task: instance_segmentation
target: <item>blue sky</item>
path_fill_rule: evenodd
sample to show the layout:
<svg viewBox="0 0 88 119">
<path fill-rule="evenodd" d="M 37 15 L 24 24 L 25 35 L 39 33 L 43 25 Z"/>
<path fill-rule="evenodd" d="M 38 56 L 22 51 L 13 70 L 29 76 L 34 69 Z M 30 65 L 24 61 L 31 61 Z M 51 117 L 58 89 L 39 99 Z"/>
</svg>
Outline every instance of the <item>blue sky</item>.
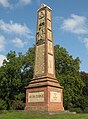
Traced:
<svg viewBox="0 0 88 119">
<path fill-rule="evenodd" d="M 54 43 L 55 45 L 58 44 L 62 47 L 66 48 L 69 54 L 73 56 L 73 58 L 79 57 L 81 61 L 80 68 L 81 72 L 82 71 L 88 72 L 88 0 L 0 0 L 0 65 L 2 64 L 3 58 L 4 60 L 6 54 L 11 50 L 15 50 L 18 54 L 18 52 L 22 52 L 24 54 L 27 52 L 28 48 L 33 46 L 33 44 L 35 44 L 36 23 L 37 21 L 37 11 L 39 8 L 41 3 L 44 3 L 52 8 L 53 12 L 52 10 L 53 31 Z"/>
</svg>

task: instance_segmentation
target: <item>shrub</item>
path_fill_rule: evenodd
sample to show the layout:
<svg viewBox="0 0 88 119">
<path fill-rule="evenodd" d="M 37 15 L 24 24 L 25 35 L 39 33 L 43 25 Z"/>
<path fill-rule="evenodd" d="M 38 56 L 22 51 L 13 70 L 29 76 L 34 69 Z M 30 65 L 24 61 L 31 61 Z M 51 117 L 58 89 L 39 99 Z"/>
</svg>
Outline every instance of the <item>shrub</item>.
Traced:
<svg viewBox="0 0 88 119">
<path fill-rule="evenodd" d="M 78 107 L 79 108 L 70 108 L 69 111 L 79 113 L 83 113 L 82 109 Z"/>
<path fill-rule="evenodd" d="M 15 110 L 23 110 L 25 106 L 25 104 L 20 100 L 14 100 L 12 103 L 12 107 L 11 108 Z"/>
<path fill-rule="evenodd" d="M 84 113 L 88 113 L 88 108 L 87 106 L 84 110 Z"/>
<path fill-rule="evenodd" d="M 0 99 L 0 110 L 6 110 L 7 108 L 6 102 L 4 100 Z"/>
</svg>

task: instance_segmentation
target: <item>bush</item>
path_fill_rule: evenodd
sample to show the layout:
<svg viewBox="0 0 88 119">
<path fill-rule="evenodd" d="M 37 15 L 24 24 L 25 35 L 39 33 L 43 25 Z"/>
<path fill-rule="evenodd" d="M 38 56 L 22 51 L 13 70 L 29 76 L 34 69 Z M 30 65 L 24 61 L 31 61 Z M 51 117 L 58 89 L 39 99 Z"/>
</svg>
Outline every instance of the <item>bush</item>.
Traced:
<svg viewBox="0 0 88 119">
<path fill-rule="evenodd" d="M 88 108 L 87 106 L 84 110 L 84 113 L 88 113 Z"/>
<path fill-rule="evenodd" d="M 6 102 L 4 100 L 0 99 L 0 110 L 6 110 L 7 108 Z"/>
<path fill-rule="evenodd" d="M 22 101 L 18 100 L 14 100 L 12 103 L 12 105 L 11 109 L 18 110 L 23 110 L 25 106 L 25 105 Z"/>
<path fill-rule="evenodd" d="M 82 109 L 80 108 L 70 108 L 69 111 L 79 113 L 83 113 Z"/>
<path fill-rule="evenodd" d="M 80 96 L 76 103 L 76 107 L 79 107 L 84 111 L 87 106 L 88 108 L 88 96 L 87 96 L 81 95 L 83 96 Z"/>
</svg>

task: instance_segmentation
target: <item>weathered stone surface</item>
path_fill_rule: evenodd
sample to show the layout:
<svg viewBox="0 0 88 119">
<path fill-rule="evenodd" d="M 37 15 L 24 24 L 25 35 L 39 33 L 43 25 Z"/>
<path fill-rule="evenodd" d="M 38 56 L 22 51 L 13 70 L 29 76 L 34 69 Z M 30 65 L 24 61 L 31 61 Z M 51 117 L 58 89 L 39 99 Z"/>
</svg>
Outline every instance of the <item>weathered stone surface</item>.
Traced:
<svg viewBox="0 0 88 119">
<path fill-rule="evenodd" d="M 45 44 L 41 44 L 43 45 L 36 46 L 36 54 L 35 63 L 36 61 L 35 66 L 35 75 L 38 76 L 36 75 L 40 75 L 44 73 L 45 73 Z"/>
<path fill-rule="evenodd" d="M 64 110 L 63 105 L 62 99 L 63 101 L 62 89 L 60 88 L 50 86 L 46 86 L 42 87 L 44 86 L 40 87 L 32 88 L 26 90 L 27 95 L 29 92 L 32 93 L 44 92 L 44 100 L 42 103 L 41 101 L 39 102 L 36 101 L 35 103 L 35 101 L 30 103 L 28 101 L 28 97 L 26 94 L 27 98 L 26 96 L 26 100 L 27 104 L 26 102 L 26 108 L 24 108 L 30 111 L 44 111 L 42 112 L 47 111 L 47 112 L 50 111 L 59 111 Z M 57 102 L 53 101 L 52 103 L 51 99 L 50 94 L 51 96 L 51 92 L 56 92 L 60 94 L 61 95 L 60 99 L 61 97 L 61 101 L 55 101 Z"/>
</svg>

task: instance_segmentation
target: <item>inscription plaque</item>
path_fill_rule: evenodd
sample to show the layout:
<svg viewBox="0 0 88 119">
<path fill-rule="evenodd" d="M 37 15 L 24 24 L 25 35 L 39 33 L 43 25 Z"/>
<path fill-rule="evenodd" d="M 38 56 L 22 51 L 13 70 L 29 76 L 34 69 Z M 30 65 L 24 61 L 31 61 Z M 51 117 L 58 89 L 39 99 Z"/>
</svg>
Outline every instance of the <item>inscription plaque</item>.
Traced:
<svg viewBox="0 0 88 119">
<path fill-rule="evenodd" d="M 44 102 L 44 92 L 43 91 L 41 92 L 33 92 L 28 94 L 28 102 Z"/>
<path fill-rule="evenodd" d="M 61 102 L 61 93 L 59 92 L 55 92 L 51 91 L 50 94 L 50 102 Z"/>
</svg>

